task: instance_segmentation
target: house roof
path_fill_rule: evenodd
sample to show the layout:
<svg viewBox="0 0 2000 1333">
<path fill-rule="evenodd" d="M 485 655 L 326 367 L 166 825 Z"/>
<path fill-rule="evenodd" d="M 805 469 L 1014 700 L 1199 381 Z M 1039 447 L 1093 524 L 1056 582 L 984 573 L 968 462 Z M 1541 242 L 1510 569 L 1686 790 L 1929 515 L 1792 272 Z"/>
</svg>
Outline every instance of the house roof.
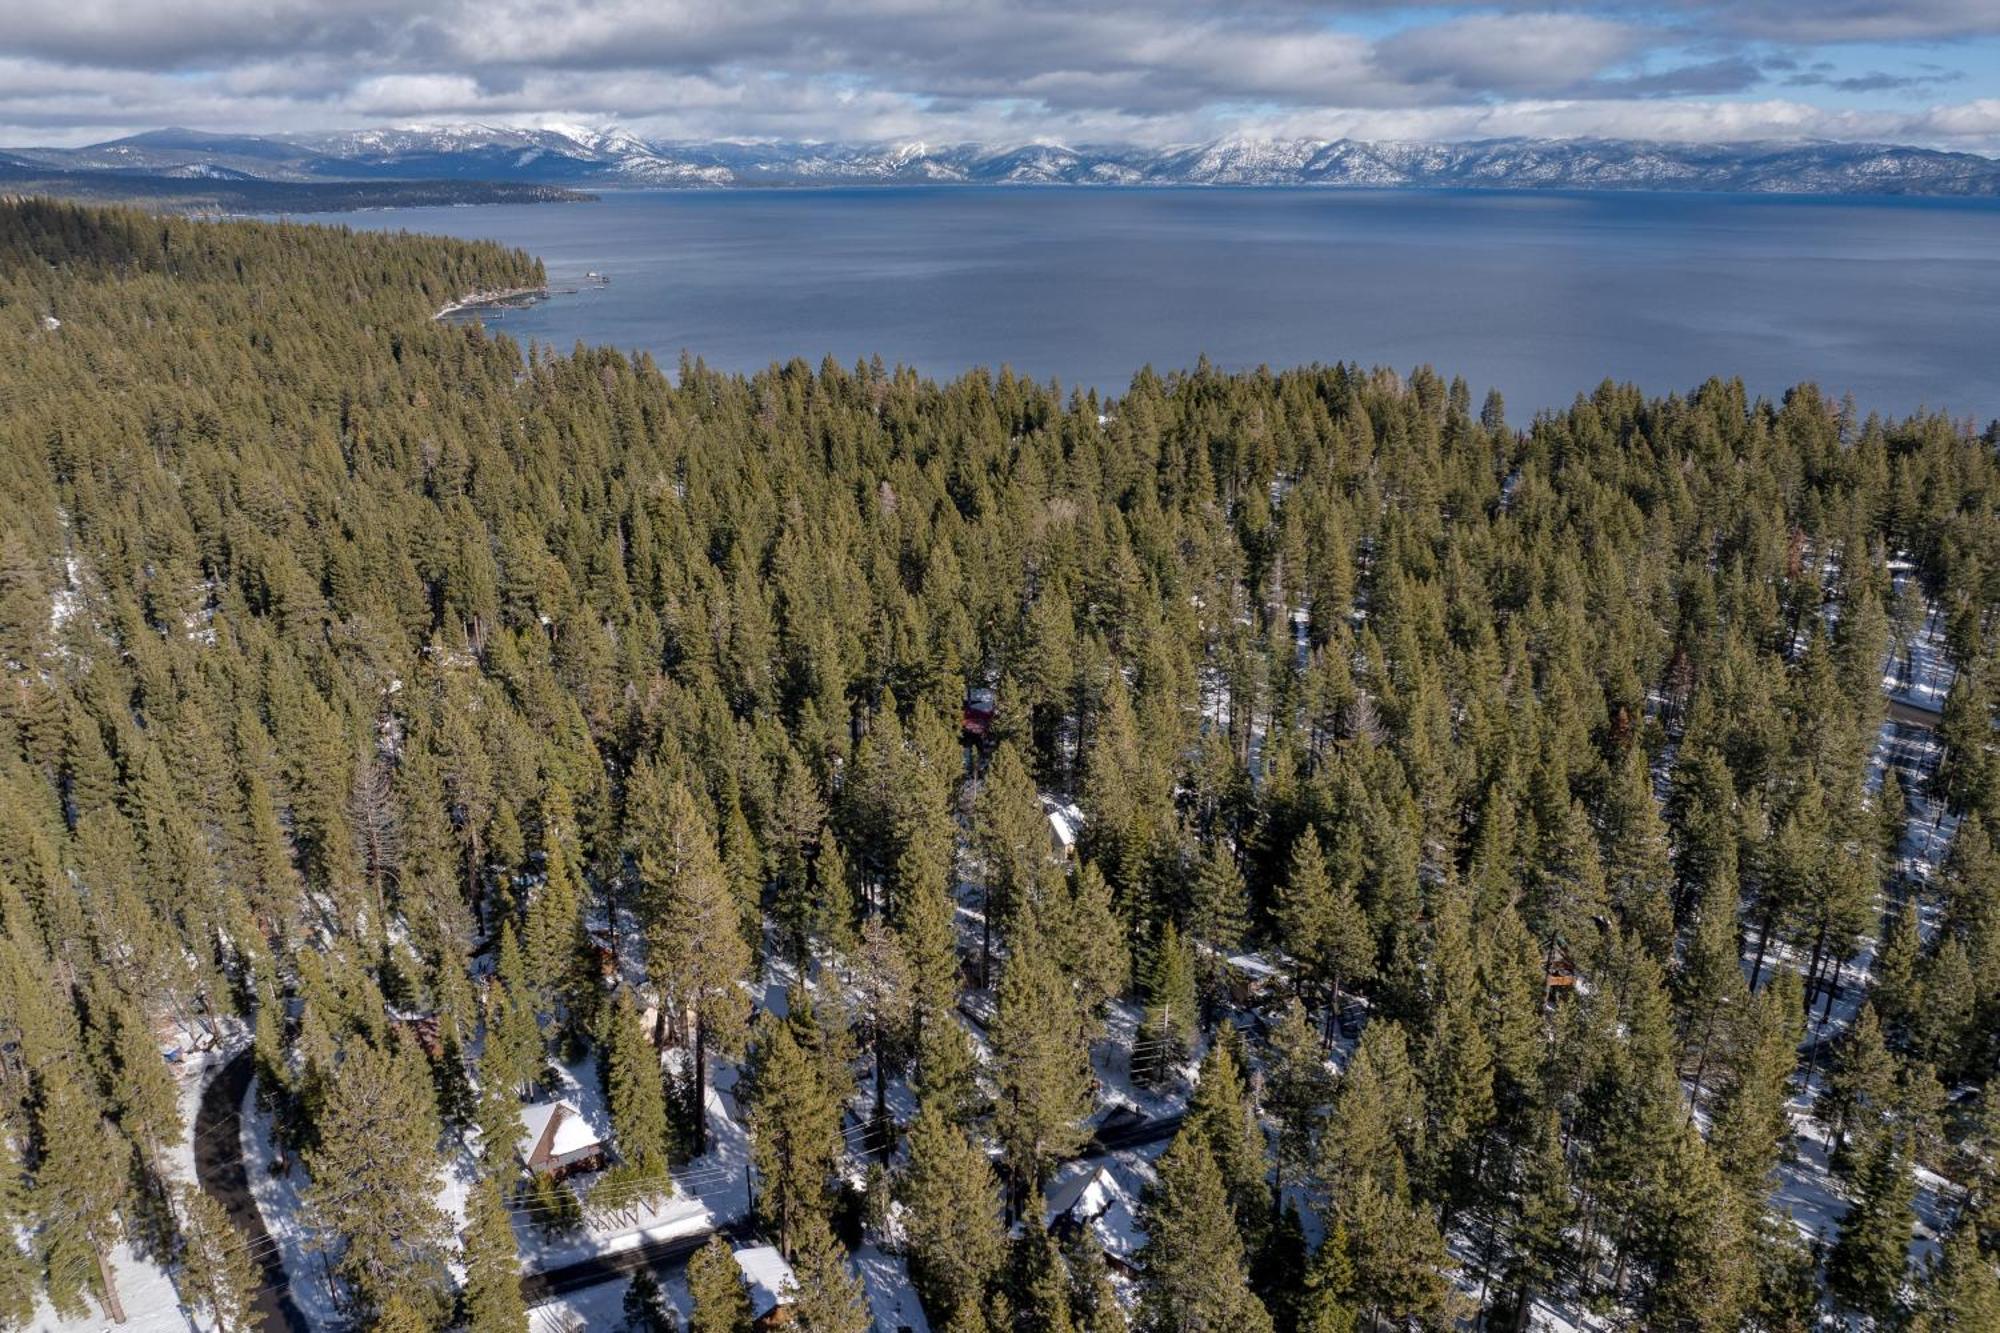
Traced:
<svg viewBox="0 0 2000 1333">
<path fill-rule="evenodd" d="M 1071 1225 L 1092 1229 L 1108 1256 L 1130 1263 L 1144 1243 L 1144 1232 L 1138 1227 L 1139 1187 L 1106 1164 L 1056 1185 L 1049 1193 L 1045 1225 L 1052 1227 L 1066 1217 Z"/>
<path fill-rule="evenodd" d="M 1109 1172 L 1101 1165 L 1090 1171 L 1076 1175 L 1051 1187 L 1047 1198 L 1046 1223 L 1052 1225 L 1056 1219 L 1067 1214 L 1076 1214 L 1085 1220 L 1102 1209 L 1104 1192 L 1110 1187 Z"/>
<path fill-rule="evenodd" d="M 1253 981 L 1276 979 L 1281 975 L 1278 968 L 1262 954 L 1254 953 L 1243 953 L 1229 956 L 1227 960 L 1228 966 Z"/>
<path fill-rule="evenodd" d="M 548 1150 L 550 1157 L 559 1157 L 601 1146 L 601 1141 L 578 1110 L 568 1102 L 561 1100 L 524 1106 L 520 1111 L 523 1133 L 518 1144 L 518 1151 L 524 1160 L 531 1158 L 554 1120 L 554 1134 Z"/>
<path fill-rule="evenodd" d="M 791 1267 L 775 1246 L 758 1246 L 735 1250 L 733 1256 L 749 1289 L 753 1318 L 761 1318 L 779 1306 L 790 1302 L 797 1290 L 797 1281 Z"/>
<path fill-rule="evenodd" d="M 1073 848 L 1085 821 L 1082 810 L 1074 804 L 1063 804 L 1045 795 L 1041 800 L 1052 833 L 1063 848 Z"/>
</svg>

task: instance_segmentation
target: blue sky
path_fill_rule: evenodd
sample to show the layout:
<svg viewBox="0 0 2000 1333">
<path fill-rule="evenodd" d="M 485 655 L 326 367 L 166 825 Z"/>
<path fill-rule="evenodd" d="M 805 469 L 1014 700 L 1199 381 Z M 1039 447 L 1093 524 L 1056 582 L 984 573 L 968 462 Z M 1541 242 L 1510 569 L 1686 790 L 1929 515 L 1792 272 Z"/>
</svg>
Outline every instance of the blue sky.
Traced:
<svg viewBox="0 0 2000 1333">
<path fill-rule="evenodd" d="M 14 6 L 0 32 L 0 143 L 76 144 L 172 123 L 214 130 L 305 130 L 456 121 L 616 125 L 659 137 L 1172 143 L 1226 135 L 1462 139 L 1516 134 L 1714 140 L 1821 138 L 1894 141 L 2000 154 L 2000 0 L 1534 0 L 1421 6 L 1362 0 L 569 0 L 71 0 Z"/>
</svg>

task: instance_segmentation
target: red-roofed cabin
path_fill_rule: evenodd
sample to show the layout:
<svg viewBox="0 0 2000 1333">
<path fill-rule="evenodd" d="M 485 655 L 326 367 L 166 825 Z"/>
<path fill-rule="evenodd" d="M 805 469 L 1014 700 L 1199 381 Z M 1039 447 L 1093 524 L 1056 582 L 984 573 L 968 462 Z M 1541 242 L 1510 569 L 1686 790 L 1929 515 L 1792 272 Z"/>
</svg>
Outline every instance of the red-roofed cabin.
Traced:
<svg viewBox="0 0 2000 1333">
<path fill-rule="evenodd" d="M 986 743 L 997 706 L 996 692 L 992 688 L 976 687 L 967 691 L 961 722 L 962 734 L 965 743 L 971 745 L 982 745 Z"/>
</svg>

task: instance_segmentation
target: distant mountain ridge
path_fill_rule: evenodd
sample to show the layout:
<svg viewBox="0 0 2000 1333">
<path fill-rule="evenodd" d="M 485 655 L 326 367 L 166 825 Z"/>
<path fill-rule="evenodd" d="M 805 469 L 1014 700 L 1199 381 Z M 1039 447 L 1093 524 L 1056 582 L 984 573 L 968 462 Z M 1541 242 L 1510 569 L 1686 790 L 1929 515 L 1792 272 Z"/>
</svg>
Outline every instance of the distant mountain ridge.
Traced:
<svg viewBox="0 0 2000 1333">
<path fill-rule="evenodd" d="M 1617 139 L 1500 139 L 1455 143 L 1231 137 L 1163 149 L 1114 146 L 653 141 L 616 127 L 558 126 L 531 129 L 457 124 L 310 134 L 224 135 L 169 128 L 76 149 L 21 148 L 0 150 L 9 160 L 51 171 L 219 180 L 318 181 L 472 181 L 605 188 L 628 186 L 728 187 L 868 183 L 1311 186 L 1392 188 L 1623 189 L 2000 197 L 2000 162 L 1984 156 L 1899 145 L 1814 142 L 1687 144 Z"/>
</svg>

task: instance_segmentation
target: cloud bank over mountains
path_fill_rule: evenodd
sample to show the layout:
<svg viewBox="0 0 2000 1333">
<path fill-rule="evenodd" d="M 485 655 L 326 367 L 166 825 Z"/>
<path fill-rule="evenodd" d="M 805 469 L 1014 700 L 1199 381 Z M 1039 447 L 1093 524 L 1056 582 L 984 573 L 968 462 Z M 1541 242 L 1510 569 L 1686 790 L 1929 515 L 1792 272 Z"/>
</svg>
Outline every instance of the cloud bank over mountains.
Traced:
<svg viewBox="0 0 2000 1333">
<path fill-rule="evenodd" d="M 1410 6 L 1381 0 L 1079 0 L 990 3 L 962 0 L 585 0 L 561 6 L 514 0 L 75 0 L 15 7 L 0 35 L 0 142 L 77 145 L 165 124 L 255 133 L 438 121 L 615 123 L 653 139 L 897 140 L 1173 144 L 1238 134 L 1275 138 L 1460 140 L 1509 136 L 1597 136 L 1697 141 L 1811 138 L 1900 142 L 2000 153 L 2000 5 L 1988 0 L 1568 0 Z"/>
</svg>

